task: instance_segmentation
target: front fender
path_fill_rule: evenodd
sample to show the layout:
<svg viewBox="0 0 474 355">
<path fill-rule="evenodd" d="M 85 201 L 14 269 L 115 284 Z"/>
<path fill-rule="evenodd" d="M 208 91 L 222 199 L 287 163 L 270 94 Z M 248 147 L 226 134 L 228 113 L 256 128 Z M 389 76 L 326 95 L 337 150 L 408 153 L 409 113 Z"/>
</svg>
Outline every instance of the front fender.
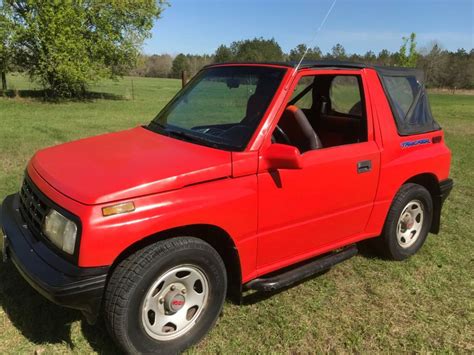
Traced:
<svg viewBox="0 0 474 355">
<path fill-rule="evenodd" d="M 236 178 L 228 178 L 200 184 L 173 191 L 133 199 L 136 208 L 133 212 L 106 217 L 102 216 L 102 209 L 105 205 L 92 206 L 88 221 L 83 223 L 84 227 L 80 246 L 79 259 L 79 265 L 84 266 L 111 265 L 114 261 L 125 249 L 149 236 L 172 229 L 190 225 L 203 224 L 216 226 L 225 231 L 230 235 L 240 255 L 243 275 L 255 268 L 256 253 L 257 205 L 257 183 L 255 175 Z"/>
</svg>

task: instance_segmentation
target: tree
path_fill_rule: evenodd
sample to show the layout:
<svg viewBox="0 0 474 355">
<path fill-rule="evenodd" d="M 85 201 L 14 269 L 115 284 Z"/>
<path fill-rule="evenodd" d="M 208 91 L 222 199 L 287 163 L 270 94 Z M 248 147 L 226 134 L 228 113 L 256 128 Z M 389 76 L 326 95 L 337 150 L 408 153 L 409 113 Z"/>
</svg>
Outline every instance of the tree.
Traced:
<svg viewBox="0 0 474 355">
<path fill-rule="evenodd" d="M 364 63 L 371 64 L 375 64 L 377 58 L 374 52 L 372 51 L 367 51 L 363 57 L 363 59 Z"/>
<path fill-rule="evenodd" d="M 217 49 L 214 56 L 214 62 L 216 63 L 220 63 L 229 62 L 233 60 L 233 56 L 232 51 L 228 47 L 224 45 L 220 45 Z"/>
<path fill-rule="evenodd" d="M 406 67 L 416 67 L 417 61 L 419 56 L 416 50 L 416 33 L 411 33 L 410 37 L 402 37 L 403 42 L 398 54 L 399 54 L 399 65 Z M 408 54 L 407 52 L 408 49 Z"/>
<path fill-rule="evenodd" d="M 391 65 L 391 53 L 386 49 L 384 49 L 380 51 L 377 57 L 377 63 L 381 65 Z"/>
<path fill-rule="evenodd" d="M 449 53 L 447 62 L 444 70 L 446 74 L 445 81 L 445 86 L 455 89 L 458 88 L 464 88 L 469 89 L 473 87 L 474 74 L 472 70 L 473 69 L 472 60 L 472 55 L 465 50 L 466 49 L 461 48 L 454 52 Z"/>
<path fill-rule="evenodd" d="M 284 57 L 284 53 L 274 38 L 268 40 L 261 38 L 250 39 L 232 42 L 229 47 L 223 45 L 219 46 L 214 55 L 214 63 L 231 61 L 248 62 L 282 61 Z"/>
<path fill-rule="evenodd" d="M 169 77 L 171 71 L 173 59 L 169 54 L 155 55 L 147 56 L 149 55 L 140 54 L 137 59 L 135 68 L 127 73 L 128 75 L 145 77 L 156 77 L 165 78 Z"/>
<path fill-rule="evenodd" d="M 244 62 L 249 62 L 282 61 L 284 56 L 282 49 L 274 39 L 267 40 L 262 38 L 256 38 L 234 42 L 231 44 L 230 49 L 233 55 L 233 60 Z"/>
<path fill-rule="evenodd" d="M 424 49 L 420 54 L 418 59 L 417 66 L 422 68 L 424 72 L 425 76 L 425 81 L 428 86 L 432 87 L 436 87 L 445 86 L 446 80 L 446 66 L 449 59 L 448 53 L 442 49 L 441 45 L 435 42 L 431 44 L 431 48 Z"/>
<path fill-rule="evenodd" d="M 2 90 L 5 91 L 7 90 L 7 85 L 6 74 L 10 68 L 13 62 L 13 41 L 14 25 L 11 12 L 9 11 L 9 7 L 0 2 L 0 67 L 2 86 Z"/>
<path fill-rule="evenodd" d="M 347 57 L 345 49 L 341 44 L 337 43 L 334 47 L 333 45 L 331 52 L 330 57 L 335 58 L 333 59 L 343 60 L 347 59 Z"/>
<path fill-rule="evenodd" d="M 305 60 L 317 60 L 321 59 L 322 55 L 322 53 L 320 49 L 316 46 L 312 48 L 307 49 L 309 48 L 304 44 L 300 44 L 290 51 L 288 58 L 291 61 L 299 62 L 306 51 L 307 51 L 305 58 Z"/>
<path fill-rule="evenodd" d="M 172 67 L 173 60 L 171 56 L 167 54 L 162 55 L 153 55 L 147 58 L 146 63 L 146 68 L 145 77 L 160 77 L 164 78 L 168 77 L 171 71 Z"/>
<path fill-rule="evenodd" d="M 100 1 L 87 0 L 79 1 L 17 0 L 4 0 L 3 4 L 11 12 L 16 26 L 15 35 L 15 47 L 17 64 L 32 78 L 37 80 L 55 96 L 79 96 L 85 92 L 88 84 L 101 78 L 120 76 L 133 67 L 137 58 L 139 49 L 145 38 L 149 37 L 154 20 L 159 18 L 165 0 L 121 1 L 108 0 Z"/>
<path fill-rule="evenodd" d="M 184 70 L 189 77 L 194 76 L 203 67 L 213 62 L 213 56 L 207 55 L 208 54 L 200 55 L 182 54 L 176 57 L 176 61 L 168 54 L 154 55 L 148 56 L 143 54 L 139 56 L 136 67 L 128 73 L 129 75 L 147 77 L 159 77 L 163 78 L 170 77 L 181 77 L 181 72 Z"/>
<path fill-rule="evenodd" d="M 190 77 L 194 76 L 196 73 L 200 71 L 203 67 L 212 63 L 213 62 L 213 58 L 211 56 L 207 55 L 186 55 L 187 60 L 188 64 L 188 73 Z"/>
<path fill-rule="evenodd" d="M 174 58 L 172 65 L 171 73 L 171 77 L 176 78 L 180 78 L 182 74 L 182 72 L 184 72 L 188 75 L 190 75 L 190 68 L 188 60 L 186 56 L 187 55 L 185 55 L 181 53 Z"/>
</svg>

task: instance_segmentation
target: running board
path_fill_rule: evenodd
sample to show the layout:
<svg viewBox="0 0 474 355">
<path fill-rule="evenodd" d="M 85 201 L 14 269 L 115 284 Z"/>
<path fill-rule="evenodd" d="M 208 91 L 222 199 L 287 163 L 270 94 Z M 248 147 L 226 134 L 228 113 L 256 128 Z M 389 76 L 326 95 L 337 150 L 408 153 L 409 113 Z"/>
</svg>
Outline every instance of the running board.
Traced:
<svg viewBox="0 0 474 355">
<path fill-rule="evenodd" d="M 358 249 L 354 244 L 341 250 L 305 263 L 297 267 L 276 275 L 275 276 L 258 278 L 250 281 L 244 286 L 248 289 L 265 292 L 274 291 L 281 288 L 289 286 L 299 281 L 326 270 L 337 264 L 354 256 L 358 253 Z"/>
</svg>

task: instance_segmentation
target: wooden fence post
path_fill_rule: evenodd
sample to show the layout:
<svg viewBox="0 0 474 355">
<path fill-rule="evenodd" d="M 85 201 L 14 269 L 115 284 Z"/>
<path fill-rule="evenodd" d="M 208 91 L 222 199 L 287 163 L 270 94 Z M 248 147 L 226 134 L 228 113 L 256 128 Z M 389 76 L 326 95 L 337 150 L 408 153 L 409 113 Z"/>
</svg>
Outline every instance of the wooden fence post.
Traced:
<svg viewBox="0 0 474 355">
<path fill-rule="evenodd" d="M 184 87 L 185 86 L 187 81 L 186 72 L 183 70 L 181 73 L 182 87 Z"/>
<path fill-rule="evenodd" d="M 7 85 L 6 74 L 5 70 L 2 70 L 1 75 L 2 85 L 2 89 L 3 91 L 7 91 Z"/>
</svg>

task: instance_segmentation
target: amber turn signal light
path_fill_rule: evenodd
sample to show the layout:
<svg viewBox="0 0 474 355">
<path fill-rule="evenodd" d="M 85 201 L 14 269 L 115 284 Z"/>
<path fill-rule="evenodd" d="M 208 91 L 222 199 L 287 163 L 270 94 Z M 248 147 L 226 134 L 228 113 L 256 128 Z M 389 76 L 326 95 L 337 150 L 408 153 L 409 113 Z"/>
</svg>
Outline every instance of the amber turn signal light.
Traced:
<svg viewBox="0 0 474 355">
<path fill-rule="evenodd" d="M 102 212 L 103 216 L 109 216 L 123 213 L 127 213 L 131 212 L 135 210 L 135 206 L 133 202 L 125 202 L 127 203 L 122 203 L 102 208 Z"/>
</svg>

